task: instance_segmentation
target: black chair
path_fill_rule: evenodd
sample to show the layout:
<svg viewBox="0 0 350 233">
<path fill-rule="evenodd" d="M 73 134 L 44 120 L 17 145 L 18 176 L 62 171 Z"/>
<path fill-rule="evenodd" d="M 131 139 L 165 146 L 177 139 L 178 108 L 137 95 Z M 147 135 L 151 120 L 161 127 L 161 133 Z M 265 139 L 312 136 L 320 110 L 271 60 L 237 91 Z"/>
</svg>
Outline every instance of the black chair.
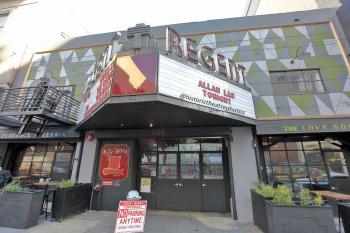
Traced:
<svg viewBox="0 0 350 233">
<path fill-rule="evenodd" d="M 48 210 L 49 210 L 50 196 L 52 201 L 54 197 L 54 195 L 56 190 L 52 190 L 46 189 L 43 200 L 43 202 L 41 214 L 45 214 L 45 217 L 46 221 L 49 214 L 49 212 Z M 52 205 L 51 207 L 51 211 L 50 213 L 52 213 Z"/>
</svg>

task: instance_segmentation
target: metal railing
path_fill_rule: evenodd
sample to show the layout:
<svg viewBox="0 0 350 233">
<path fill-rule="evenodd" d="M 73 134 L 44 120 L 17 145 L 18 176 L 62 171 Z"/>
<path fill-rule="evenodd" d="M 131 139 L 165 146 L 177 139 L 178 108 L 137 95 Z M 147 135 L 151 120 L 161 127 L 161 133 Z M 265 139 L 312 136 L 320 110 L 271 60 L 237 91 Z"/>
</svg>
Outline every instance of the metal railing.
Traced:
<svg viewBox="0 0 350 233">
<path fill-rule="evenodd" d="M 38 86 L 36 87 L 29 87 L 5 89 L 0 89 L 0 116 L 11 116 L 17 118 L 19 118 L 24 115 L 42 115 L 50 118 L 55 121 L 68 123 L 69 124 L 76 123 L 79 111 L 80 102 L 68 94 L 69 91 L 64 87 L 42 86 Z"/>
</svg>

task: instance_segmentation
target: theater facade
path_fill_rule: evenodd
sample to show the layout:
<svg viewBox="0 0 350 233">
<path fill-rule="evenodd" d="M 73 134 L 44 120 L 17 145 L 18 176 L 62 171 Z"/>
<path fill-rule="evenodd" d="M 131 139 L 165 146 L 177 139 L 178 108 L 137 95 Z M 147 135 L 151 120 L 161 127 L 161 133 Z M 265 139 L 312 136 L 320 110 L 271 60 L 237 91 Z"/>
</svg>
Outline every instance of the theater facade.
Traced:
<svg viewBox="0 0 350 233">
<path fill-rule="evenodd" d="M 240 220 L 252 220 L 249 186 L 258 180 L 274 184 L 285 183 L 296 192 L 304 187 L 315 190 L 335 190 L 349 194 L 350 180 L 349 176 L 350 86 L 348 48 L 335 15 L 335 10 L 327 9 L 280 14 L 216 20 L 155 27 L 140 24 L 121 32 L 101 34 L 72 39 L 58 46 L 38 48 L 27 65 L 22 66 L 12 89 L 2 91 L 0 117 L 1 128 L 0 145 L 0 165 L 20 180 L 29 177 L 49 177 L 55 182 L 67 177 L 82 183 L 93 183 L 94 189 L 91 199 L 91 209 L 116 211 L 116 205 L 132 189 L 138 190 L 150 209 L 219 212 L 231 212 L 234 218 Z M 41 101 L 32 102 L 40 96 L 47 96 Z"/>
</svg>

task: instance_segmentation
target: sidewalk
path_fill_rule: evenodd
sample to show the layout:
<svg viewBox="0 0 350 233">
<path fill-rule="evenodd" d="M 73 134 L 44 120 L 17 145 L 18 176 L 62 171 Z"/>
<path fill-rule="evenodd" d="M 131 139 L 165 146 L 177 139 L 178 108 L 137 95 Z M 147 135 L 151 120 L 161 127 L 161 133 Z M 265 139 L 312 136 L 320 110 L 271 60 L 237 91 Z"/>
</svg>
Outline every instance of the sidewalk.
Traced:
<svg viewBox="0 0 350 233">
<path fill-rule="evenodd" d="M 231 216 L 229 214 L 211 213 L 189 212 L 155 211 L 149 210 L 147 213 L 145 228 L 145 233 L 228 233 L 262 233 L 251 223 L 242 223 L 233 221 Z M 114 231 L 115 222 L 114 217 L 115 213 L 104 211 L 89 211 L 84 213 L 67 218 L 62 221 L 62 223 L 56 222 L 52 222 L 41 220 L 37 226 L 24 230 L 18 230 L 6 228 L 0 228 L 0 233 L 113 233 Z"/>
</svg>

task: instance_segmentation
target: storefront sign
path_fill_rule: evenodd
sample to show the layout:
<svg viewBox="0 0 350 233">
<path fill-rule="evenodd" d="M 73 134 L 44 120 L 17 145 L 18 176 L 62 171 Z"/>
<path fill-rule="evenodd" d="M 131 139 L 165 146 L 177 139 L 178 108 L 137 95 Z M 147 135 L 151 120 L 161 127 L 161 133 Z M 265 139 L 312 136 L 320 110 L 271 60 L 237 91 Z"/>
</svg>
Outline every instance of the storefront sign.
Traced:
<svg viewBox="0 0 350 233">
<path fill-rule="evenodd" d="M 317 119 L 313 120 L 302 120 L 280 121 L 260 121 L 257 127 L 257 134 L 287 134 L 308 133 L 334 132 L 346 132 L 350 131 L 350 120 L 340 119 L 332 119 L 324 120 Z"/>
<path fill-rule="evenodd" d="M 146 200 L 140 200 L 138 201 L 120 201 L 119 204 L 118 212 L 117 216 L 115 232 L 113 233 L 124 233 L 139 232 L 143 232 L 144 230 L 145 218 L 146 214 L 147 202 Z"/>
<path fill-rule="evenodd" d="M 241 65 L 237 64 L 230 59 L 219 53 L 213 54 L 213 49 L 207 46 L 203 46 L 197 50 L 193 49 L 197 47 L 196 41 L 190 38 L 181 38 L 179 34 L 173 29 L 167 26 L 166 33 L 166 48 L 167 52 L 175 54 L 179 57 L 185 57 L 186 60 L 195 64 L 200 64 L 204 67 L 239 83 L 244 83 L 244 74 L 245 68 Z"/>
<path fill-rule="evenodd" d="M 150 193 L 151 191 L 151 178 L 141 178 L 140 185 L 140 192 L 145 193 Z"/>
<path fill-rule="evenodd" d="M 255 119 L 255 113 L 251 91 L 250 92 L 233 84 L 178 62 L 164 56 L 160 55 L 159 62 L 159 67 L 158 82 L 159 93 L 211 108 L 220 111 L 222 111 Z"/>
<path fill-rule="evenodd" d="M 50 139 L 71 138 L 78 138 L 80 137 L 80 133 L 70 129 L 58 129 L 54 130 L 47 130 L 40 136 L 38 136 L 34 133 L 29 133 L 17 134 L 17 131 L 13 130 L 1 130 L 0 133 L 0 141 L 2 140 L 23 139 Z"/>
<path fill-rule="evenodd" d="M 129 148 L 127 145 L 113 144 L 107 144 L 102 147 L 101 150 L 100 166 L 99 175 L 101 180 L 118 181 L 122 181 L 128 176 Z"/>
<path fill-rule="evenodd" d="M 107 99 L 108 99 L 111 93 L 111 87 L 113 79 L 114 67 L 114 62 L 111 62 L 107 68 L 101 73 L 100 77 L 92 87 L 84 93 L 84 97 L 80 107 L 78 119 L 77 121 L 78 123 L 85 119 L 88 116 Z"/>
</svg>

